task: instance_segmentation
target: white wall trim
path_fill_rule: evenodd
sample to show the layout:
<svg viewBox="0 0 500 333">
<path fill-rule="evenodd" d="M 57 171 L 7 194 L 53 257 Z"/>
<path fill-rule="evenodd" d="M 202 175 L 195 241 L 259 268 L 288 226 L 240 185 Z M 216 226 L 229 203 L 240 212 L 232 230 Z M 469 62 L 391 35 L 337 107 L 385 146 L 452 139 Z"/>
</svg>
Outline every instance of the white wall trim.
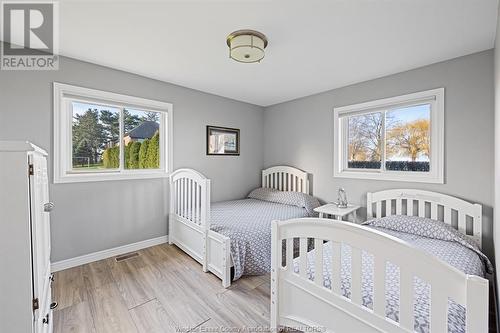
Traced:
<svg viewBox="0 0 500 333">
<path fill-rule="evenodd" d="M 139 250 L 168 242 L 168 235 L 158 237 L 121 246 L 96 252 L 72 258 L 55 262 L 51 264 L 51 271 L 55 272 L 74 267 L 93 262 L 108 258 L 119 255 Z"/>
</svg>

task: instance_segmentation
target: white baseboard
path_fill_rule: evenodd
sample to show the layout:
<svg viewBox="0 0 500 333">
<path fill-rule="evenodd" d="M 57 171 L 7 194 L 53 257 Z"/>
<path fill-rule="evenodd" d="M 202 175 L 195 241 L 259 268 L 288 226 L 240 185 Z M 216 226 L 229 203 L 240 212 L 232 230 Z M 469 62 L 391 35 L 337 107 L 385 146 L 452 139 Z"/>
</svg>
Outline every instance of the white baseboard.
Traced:
<svg viewBox="0 0 500 333">
<path fill-rule="evenodd" d="M 138 242 L 117 247 L 96 252 L 52 263 L 51 268 L 52 272 L 55 272 L 74 267 L 93 262 L 104 259 L 123 254 L 131 252 L 136 251 L 149 247 L 169 242 L 168 241 L 168 235 L 166 235 Z"/>
</svg>

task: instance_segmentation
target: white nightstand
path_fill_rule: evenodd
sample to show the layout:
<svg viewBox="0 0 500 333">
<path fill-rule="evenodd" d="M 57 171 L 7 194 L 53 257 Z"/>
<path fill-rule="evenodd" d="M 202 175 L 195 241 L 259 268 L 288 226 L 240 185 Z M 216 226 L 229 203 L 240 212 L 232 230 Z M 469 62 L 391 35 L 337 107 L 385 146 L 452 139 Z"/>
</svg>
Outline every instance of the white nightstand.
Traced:
<svg viewBox="0 0 500 333">
<path fill-rule="evenodd" d="M 353 221 L 351 222 L 357 223 L 357 210 L 361 207 L 359 206 L 350 204 L 345 208 L 339 208 L 336 204 L 331 203 L 315 208 L 314 211 L 319 213 L 319 218 L 326 218 L 331 215 L 334 219 L 338 218 L 342 221 L 344 216 L 353 215 Z"/>
</svg>

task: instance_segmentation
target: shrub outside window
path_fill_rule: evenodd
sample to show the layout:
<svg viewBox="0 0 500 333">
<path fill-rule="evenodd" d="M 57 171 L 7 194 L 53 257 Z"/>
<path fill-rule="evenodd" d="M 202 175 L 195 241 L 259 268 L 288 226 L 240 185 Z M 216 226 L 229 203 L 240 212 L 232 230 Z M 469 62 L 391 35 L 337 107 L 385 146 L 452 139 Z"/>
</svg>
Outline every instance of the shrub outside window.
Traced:
<svg viewBox="0 0 500 333">
<path fill-rule="evenodd" d="M 368 102 L 334 109 L 334 177 L 439 183 L 444 183 L 444 89 L 433 90 Z"/>
<path fill-rule="evenodd" d="M 122 179 L 166 177 L 171 169 L 172 121 L 172 105 L 167 103 L 57 83 L 54 84 L 54 182 L 77 182 Z"/>
</svg>

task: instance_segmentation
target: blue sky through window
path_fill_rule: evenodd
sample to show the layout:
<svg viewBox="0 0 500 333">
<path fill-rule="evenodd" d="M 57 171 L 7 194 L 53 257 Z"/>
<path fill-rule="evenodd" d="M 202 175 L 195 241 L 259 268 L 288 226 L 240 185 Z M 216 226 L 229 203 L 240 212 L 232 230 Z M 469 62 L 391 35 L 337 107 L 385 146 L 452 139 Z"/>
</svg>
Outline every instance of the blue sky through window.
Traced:
<svg viewBox="0 0 500 333">
<path fill-rule="evenodd" d="M 388 113 L 395 118 L 396 121 L 400 121 L 401 123 L 405 123 L 414 121 L 420 119 L 430 119 L 430 104 L 422 104 L 424 105 L 419 105 L 389 110 Z"/>
</svg>

